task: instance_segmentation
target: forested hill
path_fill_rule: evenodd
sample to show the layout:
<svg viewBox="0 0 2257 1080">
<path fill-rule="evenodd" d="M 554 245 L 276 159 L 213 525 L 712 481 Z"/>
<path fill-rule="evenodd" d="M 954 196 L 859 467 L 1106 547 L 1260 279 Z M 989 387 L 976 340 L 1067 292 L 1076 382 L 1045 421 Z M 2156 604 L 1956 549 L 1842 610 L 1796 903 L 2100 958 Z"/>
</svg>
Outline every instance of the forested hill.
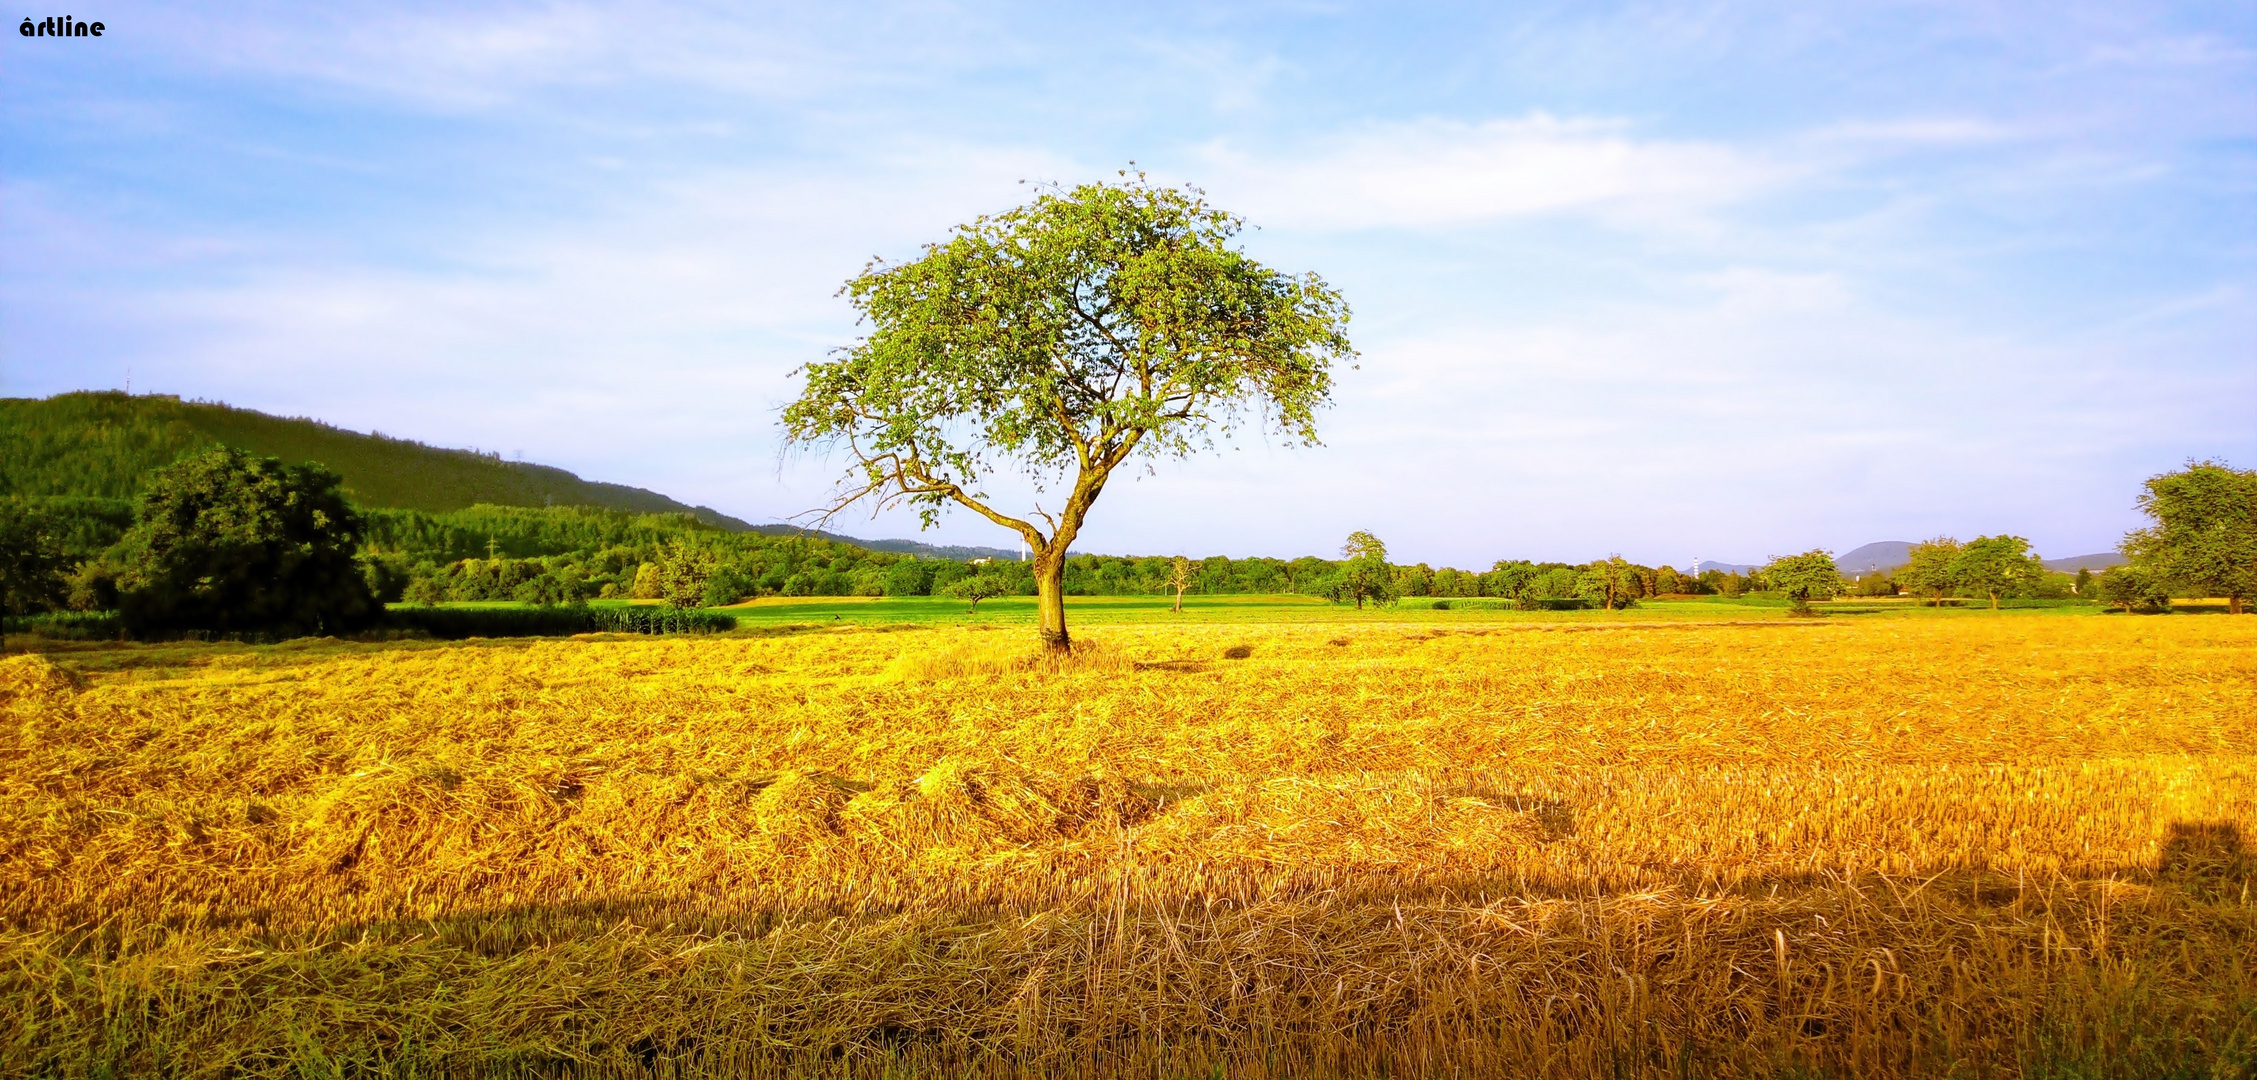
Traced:
<svg viewBox="0 0 2257 1080">
<path fill-rule="evenodd" d="M 705 524 L 740 532 L 750 525 L 705 507 L 692 507 L 646 489 L 584 480 L 559 468 L 503 460 L 497 455 L 428 446 L 414 441 L 344 430 L 310 419 L 284 418 L 216 403 L 185 402 L 171 396 L 79 391 L 44 399 L 0 399 L 0 496 L 130 498 L 139 493 L 148 474 L 188 451 L 221 444 L 290 462 L 318 461 L 342 477 L 351 500 L 362 507 L 448 512 L 480 504 L 529 507 L 577 505 L 644 513 L 688 513 Z"/>
<path fill-rule="evenodd" d="M 752 531 L 771 536 L 786 537 L 807 536 L 812 538 L 864 548 L 873 551 L 963 561 L 985 558 L 1017 561 L 1024 557 L 1024 551 L 986 546 L 936 545 L 901 539 L 866 540 L 819 530 L 810 530 L 791 525 L 762 525 L 750 527 Z"/>
</svg>

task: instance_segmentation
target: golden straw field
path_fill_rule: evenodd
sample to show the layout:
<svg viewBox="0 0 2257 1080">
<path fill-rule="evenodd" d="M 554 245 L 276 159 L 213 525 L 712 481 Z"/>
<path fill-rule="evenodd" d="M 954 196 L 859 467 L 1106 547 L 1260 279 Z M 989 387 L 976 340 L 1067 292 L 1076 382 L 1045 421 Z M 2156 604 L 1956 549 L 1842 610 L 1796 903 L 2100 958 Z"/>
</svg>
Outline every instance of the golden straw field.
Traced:
<svg viewBox="0 0 2257 1080">
<path fill-rule="evenodd" d="M 85 647 L 0 659 L 0 1073 L 13 1076 L 697 1075 L 948 1076 L 2250 1076 L 2257 1048 L 2257 619 L 2099 617 L 1417 624 L 1343 619 L 1285 625 L 1099 626 L 1070 661 L 1033 661 L 1026 630 L 864 629 L 698 638 Z"/>
</svg>

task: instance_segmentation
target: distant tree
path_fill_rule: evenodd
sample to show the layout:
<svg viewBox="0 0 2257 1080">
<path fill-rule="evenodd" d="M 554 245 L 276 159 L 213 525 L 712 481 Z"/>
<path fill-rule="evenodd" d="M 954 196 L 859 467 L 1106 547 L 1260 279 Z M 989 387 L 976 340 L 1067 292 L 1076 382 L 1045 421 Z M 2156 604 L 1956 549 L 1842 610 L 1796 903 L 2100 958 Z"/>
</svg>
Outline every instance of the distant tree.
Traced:
<svg viewBox="0 0 2257 1080">
<path fill-rule="evenodd" d="M 1325 595 L 1336 602 L 1352 600 L 1360 611 L 1367 601 L 1383 606 L 1394 602 L 1398 597 L 1395 573 L 1388 562 L 1385 544 L 1368 532 L 1359 530 L 1350 535 L 1343 549 L 1344 561 L 1328 585 Z"/>
<path fill-rule="evenodd" d="M 704 604 L 707 585 L 719 566 L 717 556 L 706 547 L 677 539 L 669 545 L 657 566 L 657 582 L 660 596 L 669 608 L 682 609 L 699 607 Z"/>
<path fill-rule="evenodd" d="M 1240 573 L 1242 567 L 1226 556 L 1214 555 L 1198 560 L 1193 560 L 1194 587 L 1207 594 L 1223 594 L 1239 591 L 1241 586 Z"/>
<path fill-rule="evenodd" d="M 1426 563 L 1394 567 L 1396 595 L 1407 597 L 1422 597 L 1434 595 L 1434 572 Z"/>
<path fill-rule="evenodd" d="M 2093 577 L 2089 567 L 2080 567 L 2075 575 L 2071 588 L 2072 594 L 2081 597 L 2091 597 Z"/>
<path fill-rule="evenodd" d="M 2219 461 L 2190 462 L 2184 470 L 2149 478 L 2137 504 L 2156 524 L 2128 534 L 2120 550 L 2158 583 L 2197 597 L 2226 596 L 2231 614 L 2241 614 L 2246 601 L 2257 594 L 2257 471 L 2232 469 Z"/>
<path fill-rule="evenodd" d="M 1482 576 L 1481 585 L 1483 592 L 1490 596 L 1519 600 L 1528 599 L 1530 595 L 1529 591 L 1539 572 L 1534 564 L 1526 561 L 1500 560 L 1493 564 L 1492 570 Z"/>
<path fill-rule="evenodd" d="M 2045 573 L 2042 563 L 2029 549 L 2029 541 L 2018 536 L 2002 535 L 1980 537 L 1964 545 L 1948 565 L 1949 576 L 1956 587 L 1989 596 L 1992 609 L 1997 609 L 2002 595 L 2022 592 L 2035 586 Z"/>
<path fill-rule="evenodd" d="M 221 448 L 185 458 L 153 474 L 139 505 L 138 522 L 122 541 L 118 601 L 125 624 L 137 633 L 185 629 L 282 634 L 331 633 L 363 626 L 380 611 L 356 557 L 363 522 L 342 496 L 340 478 L 316 464 L 286 466 L 276 459 L 252 457 L 232 448 Z"/>
<path fill-rule="evenodd" d="M 1678 571 L 1672 566 L 1665 565 L 1657 569 L 1654 576 L 1653 594 L 1657 596 L 1670 595 L 1697 595 L 1708 591 L 1697 577 Z"/>
<path fill-rule="evenodd" d="M 1572 567 L 1562 566 L 1553 566 L 1540 570 L 1530 582 L 1526 598 L 1532 600 L 1564 600 L 1578 597 L 1581 584 L 1581 573 Z"/>
<path fill-rule="evenodd" d="M 1939 607 L 1941 599 L 1951 594 L 1956 586 L 1952 568 L 1962 549 L 1960 542 L 1950 537 L 1937 537 L 1913 545 L 1908 552 L 1908 563 L 1895 572 L 1895 581 L 1913 594 L 1930 598 L 1932 606 Z"/>
<path fill-rule="evenodd" d="M 1448 567 L 1434 571 L 1432 586 L 1433 594 L 1439 597 L 1470 597 L 1479 595 L 1479 576 Z"/>
<path fill-rule="evenodd" d="M 1172 560 L 1168 577 L 1165 584 L 1174 590 L 1174 600 L 1173 611 L 1181 613 L 1184 593 L 1194 582 L 1198 564 L 1179 555 Z"/>
<path fill-rule="evenodd" d="M 745 574 L 741 567 L 733 564 L 723 564 L 708 576 L 700 598 L 700 605 L 708 607 L 730 606 L 757 592 L 757 584 Z M 844 595 L 851 592 L 851 582 L 846 582 L 844 587 L 825 595 Z"/>
<path fill-rule="evenodd" d="M 49 610 L 65 603 L 71 590 L 64 575 L 66 558 L 63 542 L 46 516 L 21 499 L 0 499 L 0 648 L 5 646 L 5 618 Z"/>
<path fill-rule="evenodd" d="M 657 563 L 645 561 L 639 564 L 633 579 L 628 596 L 633 599 L 661 599 L 665 592 L 660 568 Z"/>
<path fill-rule="evenodd" d="M 884 580 L 885 596 L 925 596 L 931 593 L 934 573 L 936 569 L 932 560 L 917 559 L 912 557 L 899 560 L 886 569 Z"/>
<path fill-rule="evenodd" d="M 1769 586 L 1786 594 L 1797 613 L 1809 613 L 1811 599 L 1829 599 L 1841 592 L 1842 580 L 1829 552 L 1822 550 L 1814 550 L 1799 555 L 1775 557 L 1763 567 L 1761 573 Z"/>
<path fill-rule="evenodd" d="M 1331 363 L 1355 355 L 1344 331 L 1349 312 L 1341 296 L 1315 275 L 1292 277 L 1261 265 L 1231 245 L 1242 220 L 1208 204 L 1197 190 L 1154 187 L 1140 173 L 1124 182 L 1047 190 L 1027 205 L 969 223 L 910 263 L 873 263 L 842 290 L 872 330 L 862 341 L 802 370 L 806 385 L 781 416 L 791 444 L 845 448 L 855 461 L 826 516 L 867 497 L 882 507 L 907 501 L 929 527 L 953 503 L 1016 533 L 1030 550 L 1040 637 L 1051 650 L 1070 649 L 1063 604 L 1066 555 L 1113 471 L 1131 460 L 1185 457 L 1252 419 L 1298 442 L 1315 442 L 1315 411 L 1329 402 Z M 1021 518 L 1005 514 L 981 488 L 998 467 L 1016 467 L 1037 483 L 1064 485 L 1063 503 Z"/>
<path fill-rule="evenodd" d="M 1321 594 L 1327 581 L 1334 575 L 1335 569 L 1328 561 L 1316 556 L 1301 556 L 1285 564 L 1285 574 L 1289 591 L 1311 595 Z"/>
<path fill-rule="evenodd" d="M 2107 603 L 2119 606 L 2127 613 L 2135 611 L 2168 611 L 2171 601 L 2171 591 L 2167 582 L 2145 565 L 2134 563 L 2112 567 L 2098 578 L 2098 597 Z"/>
<path fill-rule="evenodd" d="M 362 570 L 374 599 L 381 605 L 401 601 L 407 587 L 413 579 L 412 570 L 403 556 L 395 555 L 377 556 L 364 554 L 361 559 Z"/>
<path fill-rule="evenodd" d="M 1576 590 L 1578 596 L 1601 602 L 1603 610 L 1611 611 L 1633 606 L 1637 598 L 1643 594 L 1643 584 L 1637 566 L 1616 555 L 1589 564 L 1578 574 Z"/>
<path fill-rule="evenodd" d="M 1008 583 L 993 574 L 983 572 L 959 578 L 945 586 L 945 594 L 969 601 L 968 611 L 975 611 L 979 602 L 984 599 L 1011 594 L 1012 590 Z"/>
</svg>

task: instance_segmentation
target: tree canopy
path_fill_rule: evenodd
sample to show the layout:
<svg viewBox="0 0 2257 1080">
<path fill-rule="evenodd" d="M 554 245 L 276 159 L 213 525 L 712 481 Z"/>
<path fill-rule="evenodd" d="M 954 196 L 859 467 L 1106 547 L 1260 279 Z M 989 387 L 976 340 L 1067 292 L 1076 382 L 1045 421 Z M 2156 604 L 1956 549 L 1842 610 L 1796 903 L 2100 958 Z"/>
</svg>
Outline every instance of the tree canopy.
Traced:
<svg viewBox="0 0 2257 1080">
<path fill-rule="evenodd" d="M 2156 523 L 2128 534 L 2121 548 L 2128 558 L 2159 585 L 2176 587 L 2197 597 L 2228 597 L 2230 613 L 2239 614 L 2248 598 L 2257 594 L 2257 471 L 2233 469 L 2217 461 L 2190 462 L 2184 470 L 2151 477 L 2138 499 L 2139 508 Z"/>
<path fill-rule="evenodd" d="M 344 501 L 338 476 L 312 464 L 293 466 L 225 447 L 186 457 L 155 474 L 141 500 L 138 523 L 120 544 L 119 609 L 134 632 L 187 629 L 282 634 L 328 633 L 355 628 L 373 618 L 378 607 L 355 556 L 362 534 L 362 518 Z"/>
<path fill-rule="evenodd" d="M 1634 606 L 1636 599 L 1644 593 L 1643 583 L 1635 567 L 1619 555 L 1613 555 L 1606 559 L 1593 562 L 1578 578 L 1577 595 L 1600 602 L 1603 610 L 1611 611 Z"/>
<path fill-rule="evenodd" d="M 2030 541 L 2017 536 L 2001 535 L 1980 537 L 1965 544 L 1952 558 L 1948 566 L 1948 576 L 1957 587 L 1987 596 L 1993 609 L 1998 608 L 2001 595 L 2027 591 L 2043 578 L 2046 572 L 2038 556 L 2030 552 Z"/>
<path fill-rule="evenodd" d="M 1165 188 L 1126 174 L 1122 182 L 1047 189 L 1027 205 L 975 220 L 905 264 L 874 261 L 842 290 L 871 329 L 861 341 L 803 369 L 804 390 L 781 414 L 792 444 L 844 450 L 854 459 L 829 514 L 868 498 L 881 508 L 907 502 L 929 527 L 948 506 L 964 507 L 1016 533 L 1032 551 L 1045 644 L 1066 649 L 1062 580 L 1065 555 L 1112 472 L 1134 458 L 1149 462 L 1192 454 L 1251 421 L 1293 443 L 1316 443 L 1315 412 L 1329 402 L 1332 363 L 1355 355 L 1345 333 L 1349 310 L 1340 295 L 1315 274 L 1292 276 L 1264 267 L 1231 244 L 1244 223 L 1193 189 Z M 1006 470 L 1024 475 L 1041 494 L 1063 484 L 1062 501 L 1009 514 L 985 491 L 987 482 Z"/>
<path fill-rule="evenodd" d="M 1775 557 L 1762 569 L 1762 575 L 1772 586 L 1785 594 L 1798 612 L 1809 612 L 1809 601 L 1816 599 L 1829 599 L 1839 593 L 1842 587 L 1840 574 L 1828 551 L 1813 550 L 1799 555 Z"/>
<path fill-rule="evenodd" d="M 1173 611 L 1181 613 L 1184 593 L 1199 582 L 1195 572 L 1201 569 L 1200 564 L 1179 555 L 1172 560 L 1166 584 L 1175 592 Z"/>
<path fill-rule="evenodd" d="M 2099 578 L 2098 595 L 2104 602 L 2121 607 L 2127 613 L 2135 611 L 2169 611 L 2171 596 L 2168 584 L 2146 566 L 2135 562 L 2113 568 Z"/>
<path fill-rule="evenodd" d="M 1910 546 L 1907 564 L 1895 571 L 1894 580 L 1914 595 L 1929 597 L 1932 605 L 1940 607 L 1943 598 L 1952 594 L 1956 587 L 1951 565 L 1963 546 L 1953 537 L 1937 537 Z"/>
<path fill-rule="evenodd" d="M 1388 562 L 1385 544 L 1370 532 L 1358 530 L 1349 536 L 1342 550 L 1344 561 L 1324 592 L 1335 601 L 1353 601 L 1360 610 L 1368 602 L 1382 605 L 1394 603 L 1400 595 L 1396 573 Z"/>
</svg>

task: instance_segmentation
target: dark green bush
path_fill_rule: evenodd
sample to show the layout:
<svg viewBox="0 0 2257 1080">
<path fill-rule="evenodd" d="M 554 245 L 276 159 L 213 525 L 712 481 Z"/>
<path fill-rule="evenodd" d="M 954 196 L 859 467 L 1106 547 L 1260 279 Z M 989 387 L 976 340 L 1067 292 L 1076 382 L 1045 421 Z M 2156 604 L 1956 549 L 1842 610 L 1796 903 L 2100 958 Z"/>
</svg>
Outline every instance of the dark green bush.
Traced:
<svg viewBox="0 0 2257 1080">
<path fill-rule="evenodd" d="M 546 607 L 468 608 L 407 606 L 390 608 L 384 622 L 393 629 L 422 631 L 434 638 L 557 636 L 596 632 L 617 632 L 646 634 L 709 633 L 734 629 L 737 621 L 730 615 L 705 610 L 652 607 Z"/>
<path fill-rule="evenodd" d="M 34 615 L 9 617 L 4 620 L 5 632 L 9 634 L 34 634 L 53 640 L 110 640 L 120 636 L 124 624 L 115 611 L 61 611 Z"/>
<path fill-rule="evenodd" d="M 1579 597 L 1553 598 L 1536 597 L 1523 599 L 1517 602 L 1518 609 L 1526 611 L 1563 611 L 1586 610 L 1594 607 L 1588 599 Z"/>
</svg>

